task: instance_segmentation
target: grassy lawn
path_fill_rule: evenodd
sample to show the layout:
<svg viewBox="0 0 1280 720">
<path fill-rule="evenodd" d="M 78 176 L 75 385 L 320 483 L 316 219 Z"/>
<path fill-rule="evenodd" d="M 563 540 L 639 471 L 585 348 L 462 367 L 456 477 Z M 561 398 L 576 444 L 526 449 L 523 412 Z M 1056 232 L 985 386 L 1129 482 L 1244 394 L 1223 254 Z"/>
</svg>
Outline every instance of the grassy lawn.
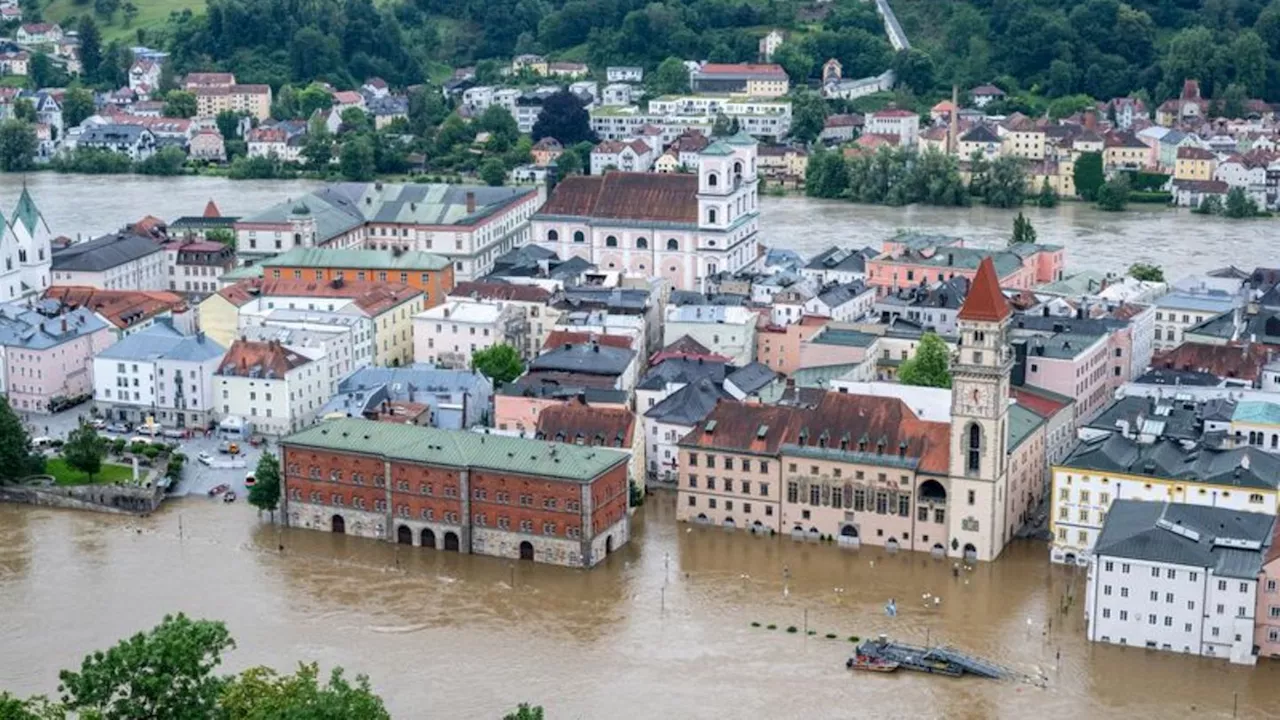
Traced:
<svg viewBox="0 0 1280 720">
<path fill-rule="evenodd" d="M 118 11 L 110 22 L 103 16 L 95 16 L 95 20 L 100 28 L 104 42 L 119 38 L 131 41 L 136 39 L 135 32 L 137 28 L 154 28 L 164 25 L 172 11 L 180 12 L 184 9 L 189 9 L 196 14 L 203 14 L 206 8 L 206 0 L 133 0 L 139 11 L 131 26 L 125 27 L 125 13 Z M 52 0 L 42 9 L 46 21 L 63 23 L 69 17 L 77 17 L 92 12 L 93 2 L 77 4 L 76 0 Z"/>
<path fill-rule="evenodd" d="M 45 473 L 54 477 L 58 485 L 79 485 L 88 484 L 89 480 L 86 474 L 67 465 L 66 461 L 60 457 L 47 459 Z M 97 484 L 108 484 L 118 482 L 128 482 L 132 480 L 133 475 L 131 467 L 122 465 L 103 463 L 100 471 L 92 480 Z"/>
</svg>

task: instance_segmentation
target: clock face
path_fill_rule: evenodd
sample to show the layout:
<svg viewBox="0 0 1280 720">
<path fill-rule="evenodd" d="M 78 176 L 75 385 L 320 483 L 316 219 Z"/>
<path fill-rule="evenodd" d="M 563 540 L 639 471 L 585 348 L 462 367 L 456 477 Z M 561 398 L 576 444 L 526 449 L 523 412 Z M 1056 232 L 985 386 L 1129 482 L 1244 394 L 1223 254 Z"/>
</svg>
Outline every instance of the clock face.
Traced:
<svg viewBox="0 0 1280 720">
<path fill-rule="evenodd" d="M 962 388 L 961 410 L 966 414 L 977 415 L 990 414 L 991 406 L 991 396 L 989 388 L 983 385 L 970 385 Z"/>
</svg>

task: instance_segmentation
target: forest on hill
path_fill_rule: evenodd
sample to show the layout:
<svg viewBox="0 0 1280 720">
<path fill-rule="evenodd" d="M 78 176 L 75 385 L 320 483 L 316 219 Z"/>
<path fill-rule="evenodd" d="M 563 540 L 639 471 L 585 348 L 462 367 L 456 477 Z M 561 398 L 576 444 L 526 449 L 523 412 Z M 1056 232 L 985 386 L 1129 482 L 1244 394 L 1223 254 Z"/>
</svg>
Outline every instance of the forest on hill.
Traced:
<svg viewBox="0 0 1280 720">
<path fill-rule="evenodd" d="M 821 5 L 793 0 L 278 0 L 210 0 L 204 14 L 175 13 L 163 28 L 142 39 L 171 49 L 178 70 L 217 68 L 235 71 L 243 82 L 304 83 L 317 79 L 348 87 L 373 74 L 402 85 L 441 79 L 449 68 L 531 52 L 593 65 L 638 64 L 652 69 L 669 56 L 727 62 L 756 60 L 758 39 L 773 27 L 789 34 L 778 59 L 793 77 L 814 80 L 828 57 L 841 59 L 847 78 L 877 73 L 891 64 L 914 95 L 939 98 L 954 82 L 965 88 L 992 80 L 1014 94 L 1042 100 L 1080 95 L 1103 99 L 1137 92 L 1156 102 L 1176 94 L 1185 78 L 1198 78 L 1205 93 L 1280 101 L 1280 0 L 890 0 L 915 49 L 894 54 L 872 2 L 839 0 Z"/>
</svg>

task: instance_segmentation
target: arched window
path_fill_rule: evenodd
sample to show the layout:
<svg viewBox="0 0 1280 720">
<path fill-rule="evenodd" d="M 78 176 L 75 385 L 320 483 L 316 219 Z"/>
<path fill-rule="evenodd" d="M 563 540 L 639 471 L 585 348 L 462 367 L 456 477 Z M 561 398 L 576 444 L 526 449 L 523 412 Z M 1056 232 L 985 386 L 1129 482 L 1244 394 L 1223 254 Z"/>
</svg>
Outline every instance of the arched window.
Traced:
<svg viewBox="0 0 1280 720">
<path fill-rule="evenodd" d="M 679 244 L 678 240 L 674 238 L 670 238 L 667 242 L 666 246 L 667 250 L 672 251 L 679 251 Z"/>
<path fill-rule="evenodd" d="M 299 233 L 294 233 L 294 240 L 295 246 L 300 246 L 302 243 L 302 235 Z"/>
<path fill-rule="evenodd" d="M 557 242 L 559 238 L 558 232 L 555 230 L 549 230 L 547 233 L 547 241 L 552 242 Z"/>
<path fill-rule="evenodd" d="M 581 243 L 585 242 L 585 237 L 583 231 L 575 231 L 573 237 L 573 243 Z"/>
<path fill-rule="evenodd" d="M 644 237 L 640 237 L 636 239 L 636 248 L 641 249 L 648 249 L 648 240 Z"/>
<path fill-rule="evenodd" d="M 981 433 L 981 428 L 976 424 L 971 424 L 968 435 L 968 447 L 966 468 L 968 472 L 972 472 L 977 473 L 980 469 L 981 447 L 982 440 Z"/>
<path fill-rule="evenodd" d="M 708 222 L 714 225 L 717 221 L 717 212 L 715 208 L 710 208 L 708 211 Z"/>
<path fill-rule="evenodd" d="M 736 161 L 733 168 L 735 179 L 736 180 L 740 181 L 742 176 L 743 170 L 743 165 L 741 161 Z"/>
<path fill-rule="evenodd" d="M 718 187 L 718 175 L 715 173 L 708 173 L 707 183 L 709 187 Z"/>
<path fill-rule="evenodd" d="M 618 247 L 618 239 L 614 236 L 611 235 L 606 238 L 606 246 L 609 247 L 614 248 Z"/>
</svg>

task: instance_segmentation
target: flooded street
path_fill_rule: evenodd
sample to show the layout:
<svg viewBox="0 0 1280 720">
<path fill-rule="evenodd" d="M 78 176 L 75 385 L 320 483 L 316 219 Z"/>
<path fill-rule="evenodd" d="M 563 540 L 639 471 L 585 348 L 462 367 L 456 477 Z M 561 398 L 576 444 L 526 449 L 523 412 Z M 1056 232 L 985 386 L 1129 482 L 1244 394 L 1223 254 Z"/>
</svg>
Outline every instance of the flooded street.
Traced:
<svg viewBox="0 0 1280 720">
<path fill-rule="evenodd" d="M 1263 661 L 1253 670 L 1211 660 L 1084 643 L 1079 605 L 1084 575 L 1048 564 L 1039 544 L 1013 544 L 999 561 L 953 576 L 948 562 L 913 553 L 889 555 L 879 548 L 854 550 L 675 524 L 673 495 L 657 495 L 637 514 L 634 541 L 592 572 L 522 564 L 304 531 L 280 531 L 258 520 L 252 509 L 196 497 L 168 503 L 160 513 L 143 520 L 0 505 L 0 639 L 0 686 L 24 694 L 55 691 L 57 671 L 174 611 L 226 621 L 239 647 L 228 656 L 228 671 L 263 662 L 285 670 L 301 659 L 368 673 L 396 718 L 497 718 L 521 701 L 541 703 L 551 718 L 712 717 L 1067 717 L 1230 717 L 1237 698 L 1239 717 L 1280 717 L 1280 663 Z M 852 675 L 843 668 L 850 636 L 883 633 L 911 642 L 946 642 L 1026 672 L 1045 671 L 1049 689 L 1010 682 L 942 678 L 909 673 Z M 944 599 L 939 609 L 924 609 L 924 592 Z M 1070 591 L 1078 598 L 1066 615 L 1056 611 Z M 882 607 L 893 596 L 900 616 L 887 618 Z"/>
</svg>

